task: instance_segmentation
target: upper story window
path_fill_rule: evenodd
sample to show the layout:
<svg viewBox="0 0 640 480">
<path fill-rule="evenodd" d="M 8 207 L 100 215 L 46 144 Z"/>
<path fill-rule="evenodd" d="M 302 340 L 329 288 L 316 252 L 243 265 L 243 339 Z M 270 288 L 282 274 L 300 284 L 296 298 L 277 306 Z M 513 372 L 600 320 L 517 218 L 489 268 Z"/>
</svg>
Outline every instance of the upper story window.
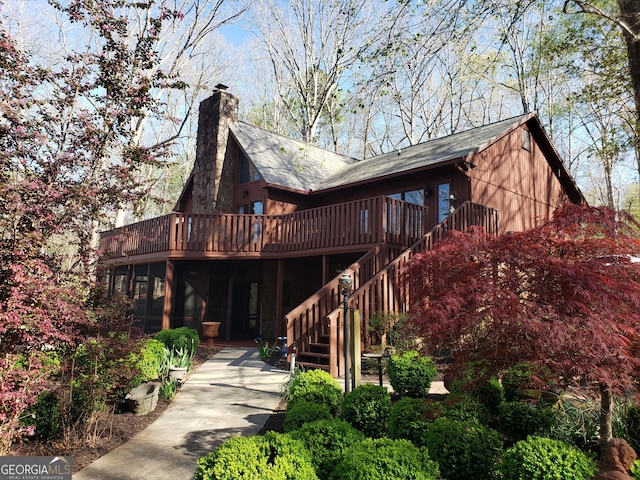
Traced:
<svg viewBox="0 0 640 480">
<path fill-rule="evenodd" d="M 527 151 L 531 152 L 531 133 L 523 128 L 522 131 L 522 148 Z"/>
<path fill-rule="evenodd" d="M 388 195 L 388 197 L 393 199 L 405 201 L 409 203 L 424 206 L 424 189 L 417 189 L 415 190 L 398 193 Z"/>
<path fill-rule="evenodd" d="M 245 152 L 240 152 L 240 155 L 238 167 L 238 184 L 248 183 L 254 181 L 256 181 L 260 179 L 259 175 L 257 171 L 253 166 L 249 159 L 244 153 Z"/>
<path fill-rule="evenodd" d="M 449 183 L 443 183 L 438 185 L 437 190 L 438 195 L 437 200 L 437 207 L 438 223 L 442 222 L 450 215 L 451 211 L 451 191 Z"/>
</svg>

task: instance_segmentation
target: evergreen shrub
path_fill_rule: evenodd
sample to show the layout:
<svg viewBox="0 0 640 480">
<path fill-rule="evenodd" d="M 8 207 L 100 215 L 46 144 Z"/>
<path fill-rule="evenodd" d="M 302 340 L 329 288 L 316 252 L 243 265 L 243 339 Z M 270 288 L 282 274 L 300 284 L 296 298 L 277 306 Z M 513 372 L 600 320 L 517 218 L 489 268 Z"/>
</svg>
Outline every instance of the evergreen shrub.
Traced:
<svg viewBox="0 0 640 480">
<path fill-rule="evenodd" d="M 430 459 L 426 449 L 417 447 L 407 440 L 400 439 L 396 440 L 385 438 L 375 439 L 367 438 L 348 449 L 344 455 L 344 459 L 338 464 L 331 475 L 329 480 L 435 480 L 439 478 L 438 464 Z"/>
<path fill-rule="evenodd" d="M 176 351 L 181 350 L 190 355 L 194 355 L 200 343 L 200 339 L 197 330 L 186 327 L 180 327 L 173 329 L 161 330 L 156 334 L 155 339 L 161 342 L 171 351 Z"/>
<path fill-rule="evenodd" d="M 160 378 L 161 376 L 162 365 L 164 360 L 164 344 L 156 339 L 143 339 L 139 341 L 140 352 L 136 364 L 137 368 L 140 370 L 141 380 L 143 382 Z"/>
<path fill-rule="evenodd" d="M 389 426 L 389 437 L 393 439 L 403 439 L 410 440 L 414 445 L 421 446 L 424 444 L 424 438 L 429 425 L 429 421 L 421 417 L 427 412 L 427 406 L 423 400 L 409 397 L 403 397 L 393 404 L 390 415 Z"/>
<path fill-rule="evenodd" d="M 336 415 L 343 398 L 343 392 L 337 381 L 326 371 L 316 369 L 299 373 L 293 377 L 288 386 L 288 399 L 289 403 L 294 403 L 299 400 L 325 405 L 328 407 L 332 415 Z"/>
<path fill-rule="evenodd" d="M 259 480 L 318 480 L 312 465 L 309 453 L 302 442 L 291 438 L 287 435 L 268 431 L 264 436 L 234 437 L 228 440 L 209 454 L 198 459 L 196 469 L 194 473 L 194 480 L 236 480 L 240 478 Z"/>
<path fill-rule="evenodd" d="M 410 350 L 400 355 L 394 355 L 390 357 L 387 368 L 387 374 L 391 385 L 395 393 L 402 396 L 407 396 L 417 398 L 423 398 L 428 395 L 431 384 L 437 373 L 435 365 L 430 357 L 420 356 L 418 352 L 414 350 Z"/>
<path fill-rule="evenodd" d="M 499 468 L 504 480 L 590 480 L 597 471 L 596 462 L 576 447 L 571 446 L 559 441 L 547 438 L 531 436 L 527 439 L 519 441 L 515 445 L 504 452 Z"/>
<path fill-rule="evenodd" d="M 284 425 L 284 431 L 288 433 L 298 429 L 304 425 L 319 420 L 324 420 L 334 418 L 329 409 L 326 405 L 309 402 L 303 399 L 296 400 L 298 401 L 288 403 L 285 416 Z"/>
<path fill-rule="evenodd" d="M 468 394 L 452 394 L 445 399 L 442 406 L 441 415 L 450 419 L 462 421 L 471 421 L 485 425 L 489 424 L 491 420 L 491 416 L 488 407 L 472 396 Z"/>
<path fill-rule="evenodd" d="M 327 480 L 337 464 L 341 462 L 347 449 L 365 438 L 363 434 L 348 423 L 339 419 L 334 418 L 329 420 L 320 420 L 303 426 L 299 429 L 290 433 L 291 437 L 302 441 L 311 455 L 311 461 L 320 480 Z"/>
<path fill-rule="evenodd" d="M 508 369 L 503 373 L 501 381 L 506 401 L 513 401 L 517 399 L 516 391 L 520 389 L 536 389 L 540 388 L 547 389 L 553 386 L 554 382 L 553 376 L 547 368 L 539 365 L 524 363 L 520 363 Z"/>
<path fill-rule="evenodd" d="M 496 462 L 502 450 L 502 441 L 498 432 L 475 422 L 463 422 L 441 417 L 431 423 L 426 434 L 426 443 L 430 457 L 438 462 L 442 476 L 448 480 L 487 480 L 493 478 Z"/>
<path fill-rule="evenodd" d="M 41 440 L 46 440 L 56 435 L 61 431 L 62 425 L 62 419 L 60 401 L 54 392 L 46 391 L 38 395 L 37 402 L 26 411 L 21 420 L 21 425 L 28 426 L 35 426 L 34 438 Z"/>
<path fill-rule="evenodd" d="M 385 387 L 371 384 L 362 384 L 344 396 L 344 399 L 342 403 L 341 418 L 369 437 L 378 438 L 386 435 L 388 431 L 389 421 L 392 406 L 391 397 Z"/>
<path fill-rule="evenodd" d="M 553 409 L 549 404 L 520 401 L 504 402 L 500 407 L 498 420 L 501 431 L 513 440 L 522 440 L 531 435 L 546 435 L 551 429 L 555 421 L 555 414 Z"/>
</svg>

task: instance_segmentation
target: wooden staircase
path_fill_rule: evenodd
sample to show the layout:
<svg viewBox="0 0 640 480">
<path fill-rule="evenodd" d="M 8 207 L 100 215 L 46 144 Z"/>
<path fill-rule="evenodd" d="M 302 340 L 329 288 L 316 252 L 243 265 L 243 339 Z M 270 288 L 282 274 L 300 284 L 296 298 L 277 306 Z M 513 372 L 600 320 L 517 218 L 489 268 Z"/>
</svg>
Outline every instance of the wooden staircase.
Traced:
<svg viewBox="0 0 640 480">
<path fill-rule="evenodd" d="M 402 291 L 399 282 L 399 273 L 407 262 L 417 253 L 432 249 L 433 245 L 446 237 L 448 231 L 453 230 L 463 231 L 472 226 L 482 226 L 488 234 L 498 234 L 498 212 L 494 209 L 470 202 L 465 202 L 453 212 L 450 216 L 390 262 L 385 262 L 390 252 L 389 247 L 381 246 L 373 248 L 345 270 L 353 278 L 353 289 L 348 301 L 349 308 L 359 308 L 362 321 L 363 343 L 367 345 L 368 318 L 375 313 L 407 312 L 410 304 L 407 291 Z M 286 315 L 288 361 L 291 361 L 291 353 L 296 352 L 296 364 L 301 365 L 308 369 L 315 368 L 326 370 L 335 378 L 344 374 L 343 328 L 344 316 L 342 298 L 339 292 L 337 276 L 304 302 Z"/>
</svg>

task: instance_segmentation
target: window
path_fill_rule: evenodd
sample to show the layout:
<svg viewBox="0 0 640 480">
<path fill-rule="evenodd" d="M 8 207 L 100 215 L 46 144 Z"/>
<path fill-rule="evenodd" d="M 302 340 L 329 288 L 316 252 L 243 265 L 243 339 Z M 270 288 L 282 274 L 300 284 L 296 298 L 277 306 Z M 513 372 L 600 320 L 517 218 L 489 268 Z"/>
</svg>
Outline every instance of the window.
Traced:
<svg viewBox="0 0 640 480">
<path fill-rule="evenodd" d="M 424 189 L 418 189 L 399 193 L 389 194 L 388 197 L 396 200 L 400 200 L 405 201 L 409 203 L 424 206 Z"/>
<path fill-rule="evenodd" d="M 522 129 L 522 148 L 530 152 L 531 150 L 531 135 L 529 131 L 524 129 Z"/>
<path fill-rule="evenodd" d="M 245 154 L 241 152 L 240 155 L 238 167 L 238 183 L 241 184 L 259 180 L 260 178 L 257 172 L 251 163 L 249 159 Z"/>
<path fill-rule="evenodd" d="M 450 208 L 451 204 L 450 199 L 450 184 L 448 183 L 438 184 L 437 190 L 438 189 L 437 207 L 438 223 L 439 223 L 445 220 L 450 214 Z"/>
</svg>

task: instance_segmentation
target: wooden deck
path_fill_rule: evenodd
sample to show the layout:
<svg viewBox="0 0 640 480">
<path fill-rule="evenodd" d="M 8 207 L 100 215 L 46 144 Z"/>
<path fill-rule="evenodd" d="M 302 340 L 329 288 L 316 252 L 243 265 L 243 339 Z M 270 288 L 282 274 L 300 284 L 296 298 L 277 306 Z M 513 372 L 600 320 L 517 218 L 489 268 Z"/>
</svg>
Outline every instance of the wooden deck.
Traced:
<svg viewBox="0 0 640 480">
<path fill-rule="evenodd" d="M 292 257 L 304 255 L 311 251 L 317 255 L 335 252 L 364 251 L 382 244 L 404 249 L 422 237 L 431 228 L 427 224 L 427 208 L 381 196 L 372 198 L 306 210 L 284 215 L 242 215 L 226 214 L 210 215 L 175 213 L 143 221 L 101 233 L 100 240 L 100 250 L 111 265 L 124 260 L 141 262 L 169 259 L 190 259 L 252 257 Z"/>
</svg>

